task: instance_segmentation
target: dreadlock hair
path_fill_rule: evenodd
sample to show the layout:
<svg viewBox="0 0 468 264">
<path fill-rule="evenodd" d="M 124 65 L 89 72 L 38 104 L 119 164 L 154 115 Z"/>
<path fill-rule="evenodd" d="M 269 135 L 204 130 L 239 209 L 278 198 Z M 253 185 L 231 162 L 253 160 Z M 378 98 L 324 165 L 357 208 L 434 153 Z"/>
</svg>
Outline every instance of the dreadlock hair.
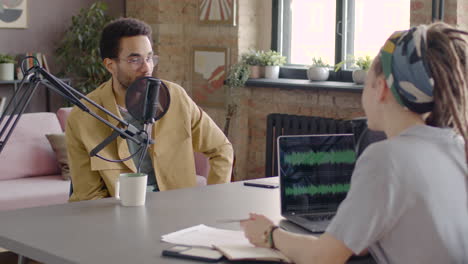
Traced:
<svg viewBox="0 0 468 264">
<path fill-rule="evenodd" d="M 464 36 L 468 36 L 468 32 L 460 30 L 442 22 L 437 22 L 428 26 L 426 40 L 427 45 L 425 60 L 431 72 L 434 82 L 434 108 L 429 114 L 425 121 L 427 125 L 437 127 L 448 127 L 452 128 L 464 138 L 465 145 L 466 162 L 468 166 L 468 60 L 468 43 Z M 383 75 L 383 70 L 380 58 L 377 56 L 374 66 L 374 71 L 377 76 Z"/>
</svg>

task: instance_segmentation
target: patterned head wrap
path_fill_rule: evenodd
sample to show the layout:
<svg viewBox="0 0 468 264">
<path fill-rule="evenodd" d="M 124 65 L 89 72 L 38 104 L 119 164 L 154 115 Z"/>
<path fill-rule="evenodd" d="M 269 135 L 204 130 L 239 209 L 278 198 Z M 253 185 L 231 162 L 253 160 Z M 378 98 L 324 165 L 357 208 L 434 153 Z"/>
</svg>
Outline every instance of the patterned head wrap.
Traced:
<svg viewBox="0 0 468 264">
<path fill-rule="evenodd" d="M 404 31 L 398 31 L 392 34 L 380 51 L 380 57 L 384 74 L 388 85 L 397 101 L 403 106 L 416 113 L 424 113 L 432 111 L 434 103 L 433 97 L 434 83 L 430 70 L 425 60 L 426 46 L 426 37 L 427 27 L 423 25 Z"/>
</svg>

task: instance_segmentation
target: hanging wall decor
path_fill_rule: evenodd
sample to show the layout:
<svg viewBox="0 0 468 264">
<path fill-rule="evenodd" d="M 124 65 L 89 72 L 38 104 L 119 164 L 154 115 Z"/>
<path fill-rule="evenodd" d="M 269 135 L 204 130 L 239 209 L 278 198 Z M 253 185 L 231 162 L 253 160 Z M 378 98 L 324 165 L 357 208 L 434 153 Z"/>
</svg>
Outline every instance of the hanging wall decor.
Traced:
<svg viewBox="0 0 468 264">
<path fill-rule="evenodd" d="M 27 28 L 27 0 L 0 0 L 0 28 Z"/>
<path fill-rule="evenodd" d="M 235 25 L 236 10 L 235 5 L 236 0 L 199 0 L 199 20 L 201 24 L 216 24 Z"/>
<path fill-rule="evenodd" d="M 224 91 L 223 87 L 226 76 L 226 71 L 228 63 L 227 60 L 228 48 L 206 47 L 193 47 L 193 54 L 192 88 L 194 100 L 199 104 L 214 107 L 223 107 L 225 99 Z"/>
</svg>

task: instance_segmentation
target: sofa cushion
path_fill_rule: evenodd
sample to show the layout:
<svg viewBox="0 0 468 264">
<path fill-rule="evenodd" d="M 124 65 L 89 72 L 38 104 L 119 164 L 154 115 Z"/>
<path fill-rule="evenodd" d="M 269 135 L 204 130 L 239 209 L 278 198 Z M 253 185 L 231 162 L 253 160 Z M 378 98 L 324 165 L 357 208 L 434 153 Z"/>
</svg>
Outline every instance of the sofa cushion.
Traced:
<svg viewBox="0 0 468 264">
<path fill-rule="evenodd" d="M 64 108 L 60 108 L 57 112 L 57 117 L 59 121 L 61 127 L 63 131 L 65 131 L 67 119 L 72 109 L 72 107 L 66 107 Z"/>
<path fill-rule="evenodd" d="M 0 181 L 0 210 L 7 210 L 57 204 L 66 203 L 68 200 L 70 182 L 63 180 L 61 175 L 34 177 L 20 179 Z"/>
<path fill-rule="evenodd" d="M 0 155 L 0 180 L 4 180 L 36 176 L 52 175 L 61 174 L 56 157 L 45 135 L 52 133 L 61 133 L 62 131 L 55 113 L 27 113 L 20 118 L 16 127 L 13 131 L 11 136 Z"/>
<path fill-rule="evenodd" d="M 67 153 L 66 140 L 64 132 L 59 134 L 46 134 L 46 137 L 55 153 L 61 170 L 61 174 L 64 180 L 71 180 L 70 168 L 69 167 Z"/>
</svg>

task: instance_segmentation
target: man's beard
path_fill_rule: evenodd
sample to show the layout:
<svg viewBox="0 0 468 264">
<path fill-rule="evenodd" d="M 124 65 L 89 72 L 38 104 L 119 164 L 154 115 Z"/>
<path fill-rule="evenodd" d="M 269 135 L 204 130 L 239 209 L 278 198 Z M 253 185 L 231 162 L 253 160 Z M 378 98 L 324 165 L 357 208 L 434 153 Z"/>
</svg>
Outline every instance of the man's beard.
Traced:
<svg viewBox="0 0 468 264">
<path fill-rule="evenodd" d="M 122 80 L 118 77 L 117 79 L 123 89 L 124 88 L 126 91 L 130 85 L 129 82 L 127 85 L 127 82 Z"/>
<path fill-rule="evenodd" d="M 123 87 L 126 91 L 128 88 L 134 80 L 135 79 L 132 79 L 121 71 L 119 70 L 117 78 L 117 80 L 122 87 L 122 89 Z"/>
</svg>

